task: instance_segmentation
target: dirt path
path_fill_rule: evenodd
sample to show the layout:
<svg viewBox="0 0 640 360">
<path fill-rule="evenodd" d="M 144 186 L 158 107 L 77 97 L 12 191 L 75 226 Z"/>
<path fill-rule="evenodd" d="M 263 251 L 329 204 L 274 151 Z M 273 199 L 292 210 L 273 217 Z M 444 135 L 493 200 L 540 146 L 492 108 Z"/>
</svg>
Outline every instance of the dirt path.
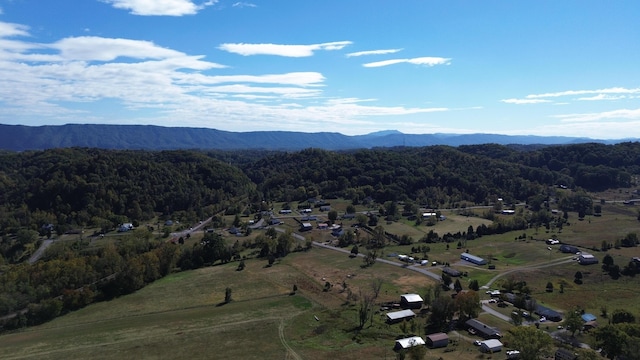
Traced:
<svg viewBox="0 0 640 360">
<path fill-rule="evenodd" d="M 504 276 L 515 272 L 527 270 L 537 269 L 559 265 L 567 263 L 573 262 L 573 255 L 568 257 L 554 260 L 544 263 L 525 266 L 518 267 L 511 270 L 500 273 L 495 276 L 484 285 L 483 288 L 489 288 L 495 281 Z"/>
<path fill-rule="evenodd" d="M 32 264 L 39 260 L 42 255 L 43 255 L 45 251 L 53 242 L 53 240 L 47 239 L 49 240 L 44 240 L 41 245 L 27 261 L 30 264 Z"/>
<path fill-rule="evenodd" d="M 285 335 L 284 332 L 284 319 L 281 319 L 278 329 L 280 341 L 285 348 L 286 350 L 285 360 L 293 359 L 294 360 L 302 360 L 302 358 L 290 347 L 286 341 Z"/>
</svg>

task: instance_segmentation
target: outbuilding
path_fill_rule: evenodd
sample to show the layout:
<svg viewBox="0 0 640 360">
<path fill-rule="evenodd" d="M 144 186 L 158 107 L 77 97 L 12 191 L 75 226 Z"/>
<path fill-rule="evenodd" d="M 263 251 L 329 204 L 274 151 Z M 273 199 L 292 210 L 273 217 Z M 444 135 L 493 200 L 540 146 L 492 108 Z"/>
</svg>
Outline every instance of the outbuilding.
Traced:
<svg viewBox="0 0 640 360">
<path fill-rule="evenodd" d="M 421 346 L 425 345 L 425 340 L 418 336 L 414 336 L 412 337 L 404 338 L 396 340 L 394 348 L 396 350 L 404 349 L 408 349 L 415 346 Z"/>
<path fill-rule="evenodd" d="M 300 231 L 307 231 L 312 230 L 313 227 L 311 223 L 305 222 L 301 224 Z"/>
<path fill-rule="evenodd" d="M 480 257 L 467 253 L 462 253 L 460 257 L 461 259 L 472 263 L 478 265 L 486 265 L 487 261 L 484 259 Z"/>
<path fill-rule="evenodd" d="M 386 319 L 387 323 L 395 323 L 402 322 L 402 321 L 414 318 L 416 315 L 413 311 L 409 309 L 405 309 L 405 310 L 390 312 L 386 314 Z"/>
<path fill-rule="evenodd" d="M 541 305 L 537 305 L 535 312 L 538 315 L 547 319 L 551 321 L 558 322 L 562 321 L 562 315 L 558 312 L 556 311 Z"/>
<path fill-rule="evenodd" d="M 486 353 L 490 352 L 492 353 L 501 351 L 503 345 L 499 340 L 495 339 L 490 339 L 488 340 L 482 341 L 480 347 L 481 351 Z"/>
<path fill-rule="evenodd" d="M 421 308 L 423 303 L 423 299 L 417 294 L 403 294 L 405 295 L 401 295 L 400 304 L 402 308 L 407 309 L 419 309 Z"/>
<path fill-rule="evenodd" d="M 470 319 L 465 322 L 467 328 L 470 333 L 477 335 L 485 339 L 498 339 L 502 337 L 500 333 L 499 329 L 489 326 L 483 323 L 476 319 Z"/>
<path fill-rule="evenodd" d="M 598 260 L 594 255 L 586 253 L 582 253 L 579 257 L 578 260 L 579 264 L 584 265 L 598 264 Z"/>
<path fill-rule="evenodd" d="M 571 245 L 563 244 L 559 247 L 560 252 L 567 253 L 575 254 L 581 251 L 576 247 Z"/>
<path fill-rule="evenodd" d="M 430 348 L 437 348 L 446 347 L 448 344 L 449 339 L 447 334 L 445 333 L 435 333 L 426 336 L 426 345 Z"/>
</svg>

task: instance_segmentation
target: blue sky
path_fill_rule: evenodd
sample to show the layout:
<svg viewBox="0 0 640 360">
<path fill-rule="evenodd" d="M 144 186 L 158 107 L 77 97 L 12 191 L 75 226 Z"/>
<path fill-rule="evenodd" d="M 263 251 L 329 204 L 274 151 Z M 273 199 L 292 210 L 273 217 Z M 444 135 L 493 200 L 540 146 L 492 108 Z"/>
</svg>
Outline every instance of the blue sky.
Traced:
<svg viewBox="0 0 640 360">
<path fill-rule="evenodd" d="M 0 124 L 57 125 L 69 123 L 142 124 L 214 128 L 231 131 L 278 130 L 312 132 L 338 132 L 349 135 L 392 129 L 411 134 L 440 133 L 496 133 L 500 134 L 582 136 L 601 139 L 640 138 L 640 1 L 546 0 L 489 1 L 427 0 L 258 0 L 246 2 L 215 0 L 0 0 Z"/>
</svg>

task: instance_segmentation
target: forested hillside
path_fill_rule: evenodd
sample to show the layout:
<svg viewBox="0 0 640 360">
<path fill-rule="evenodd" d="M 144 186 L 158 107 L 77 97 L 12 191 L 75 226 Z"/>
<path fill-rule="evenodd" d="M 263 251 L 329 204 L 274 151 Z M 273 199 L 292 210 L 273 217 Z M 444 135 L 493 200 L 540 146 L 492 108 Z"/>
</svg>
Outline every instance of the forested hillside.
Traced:
<svg viewBox="0 0 640 360">
<path fill-rule="evenodd" d="M 185 211 L 192 218 L 204 217 L 228 205 L 231 199 L 253 195 L 255 187 L 239 169 L 198 152 L 177 151 L 155 152 L 133 151 L 114 151 L 73 148 L 21 153 L 5 153 L 0 156 L 0 234 L 7 235 L 21 229 L 39 230 L 44 224 L 54 224 L 56 232 L 61 233 L 76 227 L 94 226 L 110 229 L 123 222 L 148 220 L 159 214 L 174 215 Z"/>
</svg>

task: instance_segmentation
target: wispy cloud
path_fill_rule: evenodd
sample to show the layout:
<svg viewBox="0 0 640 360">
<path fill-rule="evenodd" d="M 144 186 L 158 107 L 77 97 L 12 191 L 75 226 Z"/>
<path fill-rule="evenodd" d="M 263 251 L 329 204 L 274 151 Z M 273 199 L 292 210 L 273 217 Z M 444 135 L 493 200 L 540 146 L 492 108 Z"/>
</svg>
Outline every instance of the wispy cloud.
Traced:
<svg viewBox="0 0 640 360">
<path fill-rule="evenodd" d="M 0 22 L 0 38 L 6 38 L 18 36 L 29 36 L 29 27 L 24 25 L 4 22 Z"/>
<path fill-rule="evenodd" d="M 120 9 L 129 10 L 131 14 L 143 16 L 177 16 L 192 15 L 205 8 L 214 5 L 218 0 L 209 0 L 197 4 L 190 0 L 100 0 L 111 5 L 115 8 Z"/>
<path fill-rule="evenodd" d="M 559 92 L 527 95 L 527 98 L 550 98 L 572 96 L 577 96 L 595 94 L 640 94 L 640 88 L 633 88 L 631 89 L 619 87 L 612 87 L 614 88 L 609 88 L 593 90 L 571 90 Z"/>
<path fill-rule="evenodd" d="M 374 50 L 355 52 L 347 54 L 346 57 L 357 57 L 361 56 L 378 55 L 390 54 L 399 52 L 403 50 L 404 49 L 383 49 L 379 50 Z"/>
<path fill-rule="evenodd" d="M 558 115 L 552 116 L 556 118 L 562 119 L 563 122 L 591 122 L 604 120 L 617 119 L 625 119 L 640 120 L 640 109 L 619 109 L 617 110 L 595 113 L 570 114 Z"/>
<path fill-rule="evenodd" d="M 613 100 L 618 100 L 627 98 L 627 96 L 623 95 L 617 95 L 619 96 L 603 94 L 599 94 L 594 96 L 588 97 L 584 97 L 578 98 L 575 100 L 582 101 L 594 101 Z"/>
<path fill-rule="evenodd" d="M 451 60 L 450 58 L 434 57 L 418 57 L 420 58 L 402 59 L 393 59 L 363 64 L 364 67 L 380 67 L 392 65 L 402 63 L 409 63 L 411 64 L 428 66 L 430 67 L 438 65 L 449 65 Z"/>
<path fill-rule="evenodd" d="M 326 51 L 339 50 L 353 43 L 350 41 L 340 41 L 336 42 L 333 42 L 317 44 L 303 45 L 268 44 L 257 44 L 231 43 L 221 44 L 218 48 L 221 50 L 246 56 L 257 55 L 271 55 L 287 57 L 306 57 L 313 56 L 314 52 L 322 50 Z"/>
<path fill-rule="evenodd" d="M 531 104 L 546 103 L 551 102 L 550 100 L 542 99 L 519 99 L 514 98 L 510 99 L 505 99 L 501 100 L 501 102 L 509 104 L 519 104 L 517 105 L 524 104 Z"/>
<path fill-rule="evenodd" d="M 556 104 L 567 104 L 566 100 L 589 101 L 608 101 L 624 99 L 631 97 L 628 95 L 640 94 L 640 88 L 634 88 L 612 87 L 613 88 L 608 88 L 592 90 L 570 90 L 558 92 L 535 94 L 528 95 L 524 98 L 505 99 L 500 101 L 505 103 L 521 105 L 522 104 L 535 104 L 552 102 L 552 99 L 564 98 L 562 102 Z M 583 96 L 585 95 L 594 95 L 592 96 Z M 579 95 L 581 97 L 574 98 Z"/>
<path fill-rule="evenodd" d="M 237 2 L 233 4 L 232 7 L 240 7 L 238 8 L 250 7 L 254 8 L 258 6 L 257 5 L 252 3 L 244 2 Z"/>
</svg>

